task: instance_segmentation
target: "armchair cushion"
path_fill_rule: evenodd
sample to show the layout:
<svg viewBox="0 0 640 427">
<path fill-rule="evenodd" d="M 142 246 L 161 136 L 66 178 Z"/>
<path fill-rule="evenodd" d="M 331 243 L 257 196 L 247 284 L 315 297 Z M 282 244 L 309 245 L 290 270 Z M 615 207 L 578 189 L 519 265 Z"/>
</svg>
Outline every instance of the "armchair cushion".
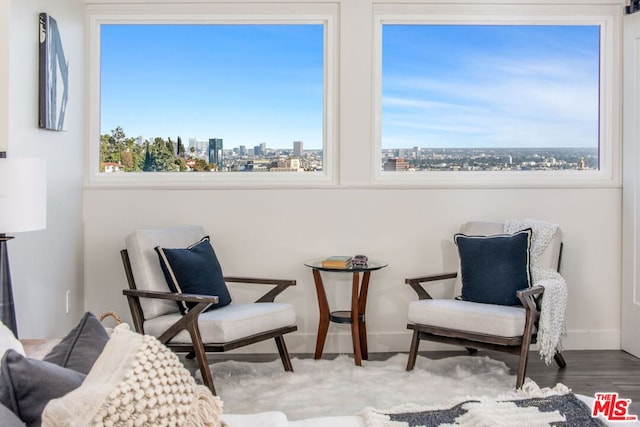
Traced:
<svg viewBox="0 0 640 427">
<path fill-rule="evenodd" d="M 206 343 L 224 343 L 247 337 L 267 331 L 289 326 L 295 325 L 295 311 L 292 305 L 287 303 L 256 303 L 238 304 L 234 303 L 218 309 L 205 312 L 198 317 L 198 323 L 202 339 Z M 161 316 L 146 321 L 144 325 L 145 332 L 152 335 L 158 336 L 180 319 L 181 314 L 175 313 Z M 183 330 L 174 337 L 170 342 L 174 344 L 191 343 L 189 332 Z"/>
<path fill-rule="evenodd" d="M 515 337 L 523 335 L 526 318 L 526 313 L 523 307 L 488 304 L 450 299 L 426 299 L 417 301 L 412 301 L 409 306 L 408 315 L 409 321 L 418 324 L 482 334 L 486 334 L 503 337 Z"/>
<path fill-rule="evenodd" d="M 174 292 L 207 295 L 214 295 L 219 297 L 219 303 L 210 305 L 209 309 L 222 307 L 231 303 L 231 297 L 223 276 L 220 264 L 210 243 L 209 235 L 187 248 L 163 248 L 159 246 L 155 247 L 159 257 L 161 266 L 169 288 Z M 197 303 L 178 302 L 180 312 L 184 314 Z"/>
<path fill-rule="evenodd" d="M 462 300 L 480 303 L 507 305 L 519 305 L 520 301 L 515 294 L 517 290 L 524 289 L 531 286 L 530 259 L 530 250 L 532 230 L 529 228 L 510 235 L 476 236 L 470 236 L 462 234 L 455 234 L 454 240 L 458 248 L 460 259 L 462 286 Z"/>
</svg>

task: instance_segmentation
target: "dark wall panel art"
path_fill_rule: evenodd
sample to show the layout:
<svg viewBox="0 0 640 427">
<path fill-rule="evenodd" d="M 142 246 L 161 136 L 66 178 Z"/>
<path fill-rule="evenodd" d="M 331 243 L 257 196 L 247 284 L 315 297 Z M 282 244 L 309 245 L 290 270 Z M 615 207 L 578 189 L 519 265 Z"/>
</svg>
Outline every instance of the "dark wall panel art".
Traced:
<svg viewBox="0 0 640 427">
<path fill-rule="evenodd" d="M 68 96 L 68 62 L 65 57 L 62 41 L 56 20 L 45 13 L 40 13 L 39 18 L 39 127 L 44 129 L 57 130 L 64 130 L 64 122 Z"/>
</svg>

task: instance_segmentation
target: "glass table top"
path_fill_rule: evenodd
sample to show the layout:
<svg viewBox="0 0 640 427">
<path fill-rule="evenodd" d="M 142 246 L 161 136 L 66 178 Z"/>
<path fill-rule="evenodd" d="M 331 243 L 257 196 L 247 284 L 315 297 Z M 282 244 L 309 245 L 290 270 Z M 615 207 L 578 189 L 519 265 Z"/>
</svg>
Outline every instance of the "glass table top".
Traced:
<svg viewBox="0 0 640 427">
<path fill-rule="evenodd" d="M 387 262 L 379 260 L 373 260 L 369 259 L 366 265 L 352 265 L 347 268 L 323 267 L 322 264 L 323 259 L 319 258 L 305 261 L 304 263 L 306 266 L 316 270 L 338 272 L 346 272 L 348 273 L 373 271 L 381 269 L 389 265 Z"/>
</svg>

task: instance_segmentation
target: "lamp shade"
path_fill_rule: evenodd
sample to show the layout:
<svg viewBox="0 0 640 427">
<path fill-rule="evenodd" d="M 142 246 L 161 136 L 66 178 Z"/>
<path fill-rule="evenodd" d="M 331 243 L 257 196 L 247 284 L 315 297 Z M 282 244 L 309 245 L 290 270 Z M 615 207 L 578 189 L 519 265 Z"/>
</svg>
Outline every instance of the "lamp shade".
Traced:
<svg viewBox="0 0 640 427">
<path fill-rule="evenodd" d="M 33 158 L 0 158 L 0 233 L 9 233 L 38 230 L 46 228 L 46 163 L 43 159 Z"/>
</svg>

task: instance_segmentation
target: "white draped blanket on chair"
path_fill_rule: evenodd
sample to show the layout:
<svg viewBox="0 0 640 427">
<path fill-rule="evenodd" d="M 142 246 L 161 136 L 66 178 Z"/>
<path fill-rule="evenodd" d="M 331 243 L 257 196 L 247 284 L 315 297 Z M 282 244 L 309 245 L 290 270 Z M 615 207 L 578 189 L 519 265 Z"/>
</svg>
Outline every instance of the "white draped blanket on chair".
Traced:
<svg viewBox="0 0 640 427">
<path fill-rule="evenodd" d="M 504 221 L 504 232 L 510 234 L 528 228 L 533 230 L 531 249 L 531 268 L 533 285 L 543 286 L 545 290 L 542 302 L 537 338 L 538 350 L 541 357 L 549 365 L 557 351 L 562 351 L 562 341 L 566 334 L 566 325 L 565 316 L 568 299 L 568 287 L 563 277 L 556 271 L 550 268 L 544 268 L 539 265 L 538 259 L 545 250 L 559 229 L 559 225 L 530 219 L 521 220 L 514 219 Z"/>
</svg>

